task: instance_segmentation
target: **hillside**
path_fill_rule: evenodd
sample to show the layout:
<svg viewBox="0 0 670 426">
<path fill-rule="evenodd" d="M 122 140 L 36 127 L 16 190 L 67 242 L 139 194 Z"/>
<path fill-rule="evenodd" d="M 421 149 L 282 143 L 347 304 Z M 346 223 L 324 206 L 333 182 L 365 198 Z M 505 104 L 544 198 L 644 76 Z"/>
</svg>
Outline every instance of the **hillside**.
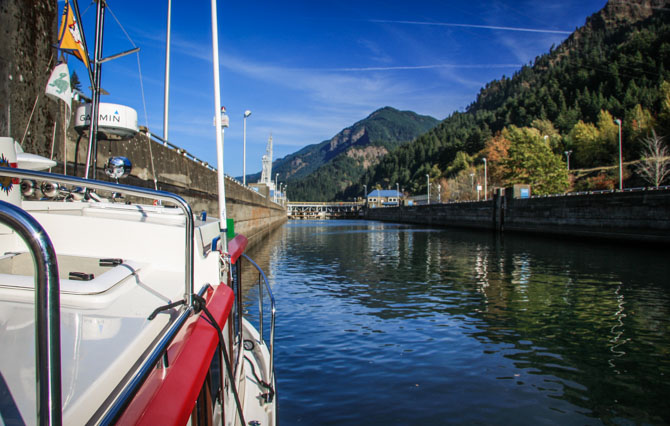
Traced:
<svg viewBox="0 0 670 426">
<path fill-rule="evenodd" d="M 384 107 L 374 112 L 367 117 L 344 129 L 330 139 L 317 144 L 310 145 L 273 163 L 273 174 L 279 173 L 279 180 L 288 183 L 290 198 L 294 200 L 324 201 L 332 200 L 335 194 L 359 179 L 366 169 L 377 163 L 379 159 L 390 151 L 414 139 L 436 126 L 440 122 L 432 117 L 419 115 L 410 111 L 400 111 L 390 107 Z M 260 174 L 248 176 L 248 182 L 259 180 Z"/>
<path fill-rule="evenodd" d="M 389 187 L 397 182 L 411 193 L 423 193 L 426 187 L 425 173 L 443 183 L 442 188 L 450 187 L 449 180 L 480 173 L 484 157 L 492 154 L 497 140 L 505 147 L 499 165 L 501 178 L 488 184 L 509 184 L 515 182 L 501 170 L 510 165 L 511 158 L 505 156 L 510 147 L 510 136 L 526 135 L 532 139 L 544 135 L 545 143 L 565 166 L 564 151 L 572 152 L 571 165 L 584 168 L 615 164 L 616 130 L 612 117 L 620 117 L 623 123 L 624 160 L 640 159 L 640 140 L 654 129 L 661 134 L 670 134 L 670 83 L 664 83 L 670 80 L 670 21 L 669 2 L 662 0 L 639 0 L 627 2 L 610 2 L 599 12 L 592 16 L 562 44 L 536 59 L 533 65 L 525 66 L 510 78 L 505 77 L 488 83 L 465 112 L 456 112 L 411 144 L 400 146 L 367 171 L 361 180 L 336 196 L 340 199 L 353 198 L 362 192 L 362 185 Z M 626 170 L 627 178 L 637 184 L 635 170 Z M 516 132 L 516 128 L 535 128 L 532 132 Z M 613 176 L 604 174 L 600 180 L 611 181 Z"/>
</svg>

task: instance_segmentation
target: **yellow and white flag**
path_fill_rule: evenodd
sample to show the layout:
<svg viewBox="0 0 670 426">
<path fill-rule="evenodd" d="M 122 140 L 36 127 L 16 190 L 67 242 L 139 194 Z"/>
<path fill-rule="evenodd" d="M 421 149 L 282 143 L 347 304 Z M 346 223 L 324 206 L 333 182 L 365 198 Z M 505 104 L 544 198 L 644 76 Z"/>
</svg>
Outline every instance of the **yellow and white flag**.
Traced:
<svg viewBox="0 0 670 426">
<path fill-rule="evenodd" d="M 88 67 L 89 65 L 88 55 L 82 41 L 80 24 L 76 21 L 71 7 L 69 1 L 66 1 L 63 11 L 63 13 L 59 30 L 59 49 L 63 50 L 72 54 L 78 58 Z"/>
</svg>

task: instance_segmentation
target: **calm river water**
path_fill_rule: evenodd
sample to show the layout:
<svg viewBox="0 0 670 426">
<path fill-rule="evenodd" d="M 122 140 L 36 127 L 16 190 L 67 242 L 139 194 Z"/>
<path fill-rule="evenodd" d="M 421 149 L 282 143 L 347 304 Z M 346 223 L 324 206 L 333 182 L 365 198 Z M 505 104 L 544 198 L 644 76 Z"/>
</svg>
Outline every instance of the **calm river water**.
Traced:
<svg viewBox="0 0 670 426">
<path fill-rule="evenodd" d="M 430 229 L 366 221 L 291 221 L 268 237 L 270 244 L 249 253 L 266 268 L 278 305 L 276 349 L 280 425 L 336 425 L 346 424 L 407 425 L 459 423 L 490 424 L 661 424 L 670 422 L 670 252 L 616 244 L 597 244 L 508 235 L 502 238 L 486 232 Z"/>
</svg>

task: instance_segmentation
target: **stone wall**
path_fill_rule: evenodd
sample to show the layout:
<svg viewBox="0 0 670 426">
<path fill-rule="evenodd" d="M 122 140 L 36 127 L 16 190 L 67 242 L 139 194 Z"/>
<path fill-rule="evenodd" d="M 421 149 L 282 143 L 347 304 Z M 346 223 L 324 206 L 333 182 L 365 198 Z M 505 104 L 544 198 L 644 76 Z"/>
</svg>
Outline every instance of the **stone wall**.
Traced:
<svg viewBox="0 0 670 426">
<path fill-rule="evenodd" d="M 45 156 L 49 155 L 54 123 L 59 115 L 57 104 L 45 96 L 44 92 L 50 73 L 56 62 L 57 50 L 51 46 L 56 43 L 57 23 L 57 1 L 16 0 L 0 0 L 0 136 L 9 136 L 22 143 L 25 151 Z"/>
<path fill-rule="evenodd" d="M 449 227 L 457 227 L 514 232 L 522 232 L 571 237 L 670 244 L 670 189 L 598 193 L 522 199 L 515 199 L 510 194 L 497 196 L 488 201 L 371 209 L 366 212 L 366 219 Z"/>
</svg>

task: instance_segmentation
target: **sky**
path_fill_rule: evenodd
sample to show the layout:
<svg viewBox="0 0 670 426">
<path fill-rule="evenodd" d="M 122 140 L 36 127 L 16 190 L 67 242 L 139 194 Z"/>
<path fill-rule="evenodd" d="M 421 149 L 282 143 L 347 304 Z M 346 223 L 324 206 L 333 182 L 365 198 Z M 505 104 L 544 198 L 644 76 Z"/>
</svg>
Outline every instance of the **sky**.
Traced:
<svg viewBox="0 0 670 426">
<path fill-rule="evenodd" d="M 231 2 L 219 0 L 218 7 L 221 101 L 231 119 L 224 138 L 224 168 L 226 175 L 241 176 L 243 168 L 243 111 L 253 112 L 247 119 L 246 174 L 259 173 L 269 134 L 273 134 L 274 161 L 311 144 L 324 141 L 385 105 L 443 119 L 456 111 L 464 111 L 487 82 L 512 74 L 566 39 L 572 31 L 584 24 L 587 17 L 604 7 L 606 0 L 506 0 L 460 1 L 336 0 Z M 103 102 L 129 105 L 137 111 L 139 122 L 155 134 L 163 136 L 167 1 L 107 0 L 103 57 L 139 47 L 141 52 L 106 62 L 102 71 Z M 211 13 L 211 1 L 173 1 L 172 6 L 168 141 L 216 167 L 216 130 L 213 125 L 214 113 Z M 91 57 L 94 44 L 95 3 L 80 0 L 79 6 Z M 69 59 L 70 69 L 76 71 L 85 89 L 90 86 L 84 66 L 73 57 Z"/>
</svg>

